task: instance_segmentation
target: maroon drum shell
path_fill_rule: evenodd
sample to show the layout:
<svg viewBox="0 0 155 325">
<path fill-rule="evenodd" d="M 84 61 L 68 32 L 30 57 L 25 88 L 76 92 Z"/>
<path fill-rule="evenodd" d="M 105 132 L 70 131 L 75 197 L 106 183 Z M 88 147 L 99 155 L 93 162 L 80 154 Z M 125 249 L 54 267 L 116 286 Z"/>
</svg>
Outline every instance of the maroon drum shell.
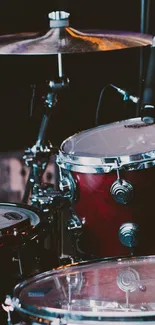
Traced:
<svg viewBox="0 0 155 325">
<path fill-rule="evenodd" d="M 155 209 L 154 205 L 155 195 L 155 169 L 152 164 L 147 167 L 140 169 L 133 168 L 133 170 L 120 170 L 120 177 L 132 184 L 134 192 L 132 200 L 126 205 L 117 203 L 112 196 L 110 192 L 111 185 L 117 180 L 117 175 L 116 171 L 111 171 L 107 173 L 89 173 L 89 167 L 88 172 L 80 171 L 80 167 L 76 172 L 76 163 L 76 159 L 69 163 L 74 165 L 70 170 L 76 185 L 77 199 L 73 202 L 74 211 L 83 223 L 83 231 L 77 242 L 77 247 L 79 251 L 99 257 L 118 256 L 122 256 L 130 254 L 131 250 L 120 242 L 118 232 L 122 224 L 127 223 L 136 223 L 140 228 L 141 239 L 139 244 L 133 252 L 137 255 L 147 255 L 155 253 L 155 238 L 154 234 L 155 224 Z M 141 122 L 139 119 L 134 119 L 112 124 L 105 126 L 85 131 L 66 140 L 62 146 L 63 151 L 69 156 L 89 158 L 93 157 L 110 157 L 140 155 L 144 152 L 152 152 L 155 147 L 155 126 L 153 125 L 140 128 Z M 129 125 L 133 125 L 133 129 L 123 126 Z M 104 140 L 101 145 L 102 138 Z"/>
<path fill-rule="evenodd" d="M 155 224 L 155 209 L 154 205 L 155 195 L 154 189 L 155 179 L 155 167 L 143 170 L 126 172 L 121 172 L 121 176 L 126 180 L 130 181 L 134 188 L 134 196 L 131 202 L 127 205 L 118 204 L 113 198 L 110 192 L 111 186 L 116 179 L 116 173 L 104 174 L 105 175 L 93 174 L 85 174 L 73 172 L 73 176 L 77 183 L 79 188 L 79 197 L 74 205 L 75 212 L 80 218 L 84 224 L 83 225 L 84 232 L 78 247 L 85 252 L 97 256 L 122 256 L 130 253 L 130 249 L 122 245 L 119 239 L 118 232 L 120 227 L 123 223 L 132 222 L 139 225 L 143 236 L 143 240 L 136 250 L 137 255 L 153 254 L 155 251 L 155 238 L 154 234 Z"/>
</svg>

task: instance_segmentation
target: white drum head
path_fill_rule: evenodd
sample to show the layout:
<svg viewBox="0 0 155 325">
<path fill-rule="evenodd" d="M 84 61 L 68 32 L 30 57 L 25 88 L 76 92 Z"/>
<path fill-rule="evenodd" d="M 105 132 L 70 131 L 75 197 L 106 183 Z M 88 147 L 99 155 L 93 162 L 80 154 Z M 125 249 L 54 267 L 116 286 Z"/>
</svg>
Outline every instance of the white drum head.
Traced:
<svg viewBox="0 0 155 325">
<path fill-rule="evenodd" d="M 120 164 L 127 164 L 131 162 L 140 162 L 144 160 L 155 160 L 155 124 L 151 125 L 148 125 L 141 121 L 141 118 L 137 118 L 105 125 L 81 132 L 67 139 L 62 143 L 58 163 L 64 168 L 72 170 L 84 172 L 82 168 L 78 168 L 77 166 L 91 166 L 95 165 L 100 167 L 104 165 L 114 164 L 117 160 Z M 91 169 L 84 170 L 91 173 Z M 101 172 L 106 172 L 105 170 L 101 170 Z"/>
<path fill-rule="evenodd" d="M 133 155 L 141 153 L 149 152 L 155 149 L 155 124 L 151 125 L 147 125 L 139 119 L 133 119 L 114 123 L 101 126 L 85 131 L 79 133 L 71 137 L 64 142 L 61 148 L 64 152 L 68 154 L 86 157 L 109 157 L 129 155 Z"/>
<path fill-rule="evenodd" d="M 84 263 L 59 270 L 47 272 L 39 275 L 25 282 L 20 284 L 15 288 L 13 302 L 15 309 L 32 319 L 37 320 L 44 320 L 43 324 L 52 321 L 59 322 L 61 319 L 63 324 L 72 323 L 83 323 L 94 324 L 94 322 L 106 322 L 111 324 L 111 322 L 141 322 L 146 321 L 148 322 L 155 321 L 155 256 L 151 257 L 143 257 L 126 259 L 110 260 L 101 260 L 90 263 Z"/>
</svg>

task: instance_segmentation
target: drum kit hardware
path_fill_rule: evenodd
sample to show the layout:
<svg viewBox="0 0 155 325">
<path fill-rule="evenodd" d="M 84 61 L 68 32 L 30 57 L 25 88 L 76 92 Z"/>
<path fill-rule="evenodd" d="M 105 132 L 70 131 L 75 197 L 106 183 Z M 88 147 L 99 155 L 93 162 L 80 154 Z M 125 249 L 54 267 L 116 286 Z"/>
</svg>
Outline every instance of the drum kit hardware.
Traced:
<svg viewBox="0 0 155 325">
<path fill-rule="evenodd" d="M 62 11 L 57 11 L 49 14 L 50 30 L 44 35 L 25 34 L 0 36 L 0 55 L 57 55 L 58 63 L 58 79 L 45 81 L 46 95 L 44 99 L 44 113 L 36 142 L 33 147 L 26 150 L 23 158 L 30 171 L 23 198 L 21 204 L 9 203 L 0 203 L 0 245 L 1 257 L 6 263 L 0 271 L 1 282 L 0 286 L 2 309 L 2 318 L 8 325 L 67 324 L 96 323 L 127 322 L 131 324 L 138 321 L 147 322 L 154 324 L 155 320 L 155 259 L 154 255 L 155 249 L 154 229 L 155 225 L 154 211 L 155 155 L 155 128 L 154 123 L 147 123 L 140 117 L 99 126 L 73 135 L 63 141 L 60 148 L 56 148 L 49 142 L 45 144 L 45 137 L 52 110 L 57 104 L 59 92 L 69 86 L 69 79 L 64 77 L 62 65 L 62 54 L 80 53 L 104 51 L 151 45 L 153 37 L 149 35 L 135 33 L 92 31 L 79 31 L 69 27 L 69 13 Z M 57 166 L 56 185 L 42 183 L 42 178 L 51 156 L 55 159 L 55 164 Z M 64 254 L 64 228 L 71 241 L 72 253 Z M 131 96 L 134 103 L 139 102 L 140 98 Z M 123 91 L 113 85 L 119 93 Z M 6 312 L 8 316 L 5 320 Z"/>
</svg>

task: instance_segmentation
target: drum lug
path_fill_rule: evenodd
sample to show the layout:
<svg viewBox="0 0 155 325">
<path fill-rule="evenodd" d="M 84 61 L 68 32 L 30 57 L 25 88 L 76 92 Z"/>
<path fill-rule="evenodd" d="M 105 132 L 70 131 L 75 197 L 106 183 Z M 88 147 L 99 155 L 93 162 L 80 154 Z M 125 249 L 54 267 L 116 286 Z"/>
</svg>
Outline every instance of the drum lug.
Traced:
<svg viewBox="0 0 155 325">
<path fill-rule="evenodd" d="M 125 205 L 129 203 L 131 200 L 133 196 L 133 187 L 129 182 L 125 180 L 120 178 L 120 175 L 118 162 L 116 162 L 117 179 L 112 185 L 110 189 L 111 194 L 114 199 L 117 203 Z"/>
<path fill-rule="evenodd" d="M 139 286 L 140 277 L 138 272 L 134 269 L 129 267 L 125 270 L 121 270 L 118 275 L 117 278 L 117 284 L 120 289 L 125 292 L 132 292 L 136 291 Z"/>
<path fill-rule="evenodd" d="M 64 175 L 60 174 L 60 180 L 59 185 L 60 189 L 63 193 L 65 198 L 70 199 L 68 200 L 72 201 L 76 199 L 76 185 L 74 180 L 71 174 L 72 173 L 68 173 Z"/>
<path fill-rule="evenodd" d="M 119 229 L 119 239 L 122 244 L 127 247 L 131 248 L 137 246 L 138 242 L 139 232 L 139 226 L 135 223 L 123 223 Z"/>
<path fill-rule="evenodd" d="M 78 273 L 69 274 L 66 276 L 66 280 L 68 285 L 68 291 L 72 290 L 75 291 L 75 289 L 77 293 L 80 294 L 82 287 L 85 281 L 84 277 L 82 273 L 82 272 Z"/>
<path fill-rule="evenodd" d="M 133 196 L 133 186 L 128 182 L 124 180 L 116 180 L 112 185 L 110 191 L 112 195 L 112 196 L 117 203 L 124 204 L 124 205 L 128 204 L 131 200 Z"/>
</svg>

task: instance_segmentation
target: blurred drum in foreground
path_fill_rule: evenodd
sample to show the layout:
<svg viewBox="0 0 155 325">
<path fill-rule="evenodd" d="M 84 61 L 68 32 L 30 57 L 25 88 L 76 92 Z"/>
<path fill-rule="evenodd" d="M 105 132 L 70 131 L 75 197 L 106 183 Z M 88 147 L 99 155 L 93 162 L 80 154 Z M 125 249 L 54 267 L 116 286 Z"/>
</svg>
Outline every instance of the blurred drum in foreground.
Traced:
<svg viewBox="0 0 155 325">
<path fill-rule="evenodd" d="M 16 311 L 20 318 L 21 324 L 30 324 L 34 325 L 39 324 L 80 324 L 116 324 L 120 323 L 127 324 L 143 323 L 154 324 L 155 320 L 155 290 L 154 292 L 155 278 L 154 270 L 155 268 L 155 256 L 143 257 L 125 259 L 104 259 L 85 263 L 85 262 L 43 273 L 32 278 L 27 281 L 16 286 L 14 290 L 13 298 L 7 298 L 5 308 L 9 308 Z"/>
</svg>

